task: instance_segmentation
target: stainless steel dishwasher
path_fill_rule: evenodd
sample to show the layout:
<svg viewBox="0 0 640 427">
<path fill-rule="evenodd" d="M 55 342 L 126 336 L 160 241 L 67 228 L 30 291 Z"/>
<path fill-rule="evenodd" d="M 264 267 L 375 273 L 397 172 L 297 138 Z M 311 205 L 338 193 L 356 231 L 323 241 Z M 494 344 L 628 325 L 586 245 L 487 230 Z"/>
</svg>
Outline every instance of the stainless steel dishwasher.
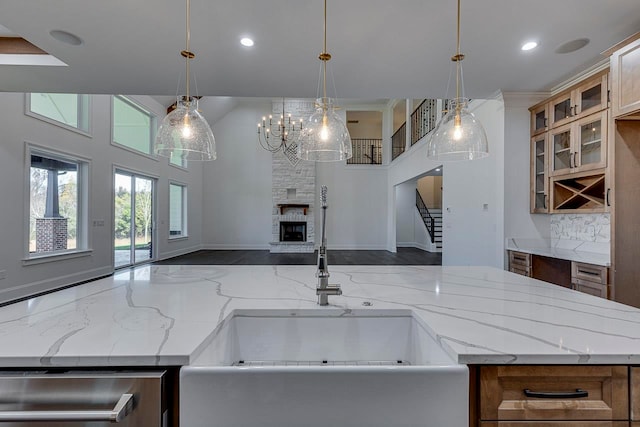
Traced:
<svg viewBox="0 0 640 427">
<path fill-rule="evenodd" d="M 58 373 L 1 371 L 0 376 L 0 427 L 7 427 L 100 427 L 114 425 L 123 426 L 166 427 L 166 408 L 163 392 L 163 383 L 164 371 L 144 372 L 127 372 L 83 371 Z"/>
</svg>

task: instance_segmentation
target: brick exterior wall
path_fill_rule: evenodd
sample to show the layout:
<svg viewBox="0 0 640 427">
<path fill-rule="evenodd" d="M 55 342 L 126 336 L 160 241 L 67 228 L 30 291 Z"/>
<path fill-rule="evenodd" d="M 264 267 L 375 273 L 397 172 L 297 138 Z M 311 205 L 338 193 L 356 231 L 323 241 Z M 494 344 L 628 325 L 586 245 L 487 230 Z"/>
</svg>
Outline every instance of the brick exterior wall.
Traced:
<svg viewBox="0 0 640 427">
<path fill-rule="evenodd" d="M 67 218 L 36 218 L 36 253 L 58 251 L 67 249 Z"/>
</svg>

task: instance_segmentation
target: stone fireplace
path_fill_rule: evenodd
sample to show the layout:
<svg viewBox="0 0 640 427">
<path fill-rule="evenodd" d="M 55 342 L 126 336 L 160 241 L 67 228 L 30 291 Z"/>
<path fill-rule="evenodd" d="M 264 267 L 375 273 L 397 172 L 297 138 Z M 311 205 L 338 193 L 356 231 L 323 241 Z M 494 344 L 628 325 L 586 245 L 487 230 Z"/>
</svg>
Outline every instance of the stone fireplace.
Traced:
<svg viewBox="0 0 640 427">
<path fill-rule="evenodd" d="M 315 163 L 304 161 L 290 161 L 282 151 L 272 154 L 272 240 L 270 244 L 270 253 L 313 253 L 315 249 L 314 243 L 315 205 Z M 306 120 L 314 111 L 314 102 L 305 100 L 287 100 L 285 104 L 285 111 L 292 114 L 293 118 Z M 275 117 L 279 117 L 282 110 L 282 100 L 274 100 L 272 104 L 272 112 Z M 283 239 L 287 233 L 287 240 Z"/>
</svg>

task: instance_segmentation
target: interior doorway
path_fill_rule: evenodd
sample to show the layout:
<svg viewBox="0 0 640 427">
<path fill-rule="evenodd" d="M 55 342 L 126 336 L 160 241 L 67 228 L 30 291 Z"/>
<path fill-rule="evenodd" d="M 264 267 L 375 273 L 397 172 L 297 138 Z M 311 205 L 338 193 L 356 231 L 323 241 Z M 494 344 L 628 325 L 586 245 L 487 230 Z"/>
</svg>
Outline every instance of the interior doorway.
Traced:
<svg viewBox="0 0 640 427">
<path fill-rule="evenodd" d="M 117 169 L 114 173 L 114 268 L 122 268 L 154 260 L 154 246 L 155 237 L 153 232 L 155 221 L 155 211 L 154 206 L 156 181 L 152 178 Z"/>
</svg>

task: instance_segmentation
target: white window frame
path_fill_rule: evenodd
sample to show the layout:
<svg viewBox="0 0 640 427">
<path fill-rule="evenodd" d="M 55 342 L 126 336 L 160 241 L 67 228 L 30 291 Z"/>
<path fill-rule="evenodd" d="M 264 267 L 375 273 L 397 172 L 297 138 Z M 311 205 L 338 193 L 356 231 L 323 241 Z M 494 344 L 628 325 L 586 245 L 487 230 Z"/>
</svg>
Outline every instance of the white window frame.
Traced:
<svg viewBox="0 0 640 427">
<path fill-rule="evenodd" d="M 27 142 L 25 146 L 24 196 L 24 228 L 23 232 L 24 246 L 24 253 L 23 264 L 36 264 L 90 255 L 92 251 L 90 247 L 89 219 L 89 208 L 90 204 L 89 195 L 91 169 L 91 161 L 83 157 Z M 30 253 L 29 248 L 30 219 L 31 159 L 32 155 L 40 156 L 74 163 L 78 165 L 77 178 L 77 190 L 78 194 L 76 228 L 76 249 L 38 253 Z"/>
<path fill-rule="evenodd" d="M 168 230 L 168 240 L 172 241 L 182 239 L 188 238 L 188 221 L 187 217 L 188 213 L 188 188 L 186 184 L 181 182 L 170 180 L 168 188 L 168 219 L 167 224 Z M 182 187 L 182 193 L 181 216 L 182 221 L 181 229 L 182 235 L 172 236 L 171 233 L 171 185 Z"/>
<path fill-rule="evenodd" d="M 111 122 L 110 126 L 111 138 L 111 145 L 138 155 L 143 156 L 158 161 L 158 157 L 154 153 L 153 149 L 157 128 L 157 116 L 147 107 L 131 98 L 124 95 L 113 95 L 111 98 Z M 149 116 L 150 118 L 150 127 L 149 152 L 144 152 L 115 141 L 114 123 L 115 119 L 115 115 L 114 111 L 115 105 L 114 103 L 115 97 L 135 109 Z"/>
<path fill-rule="evenodd" d="M 31 97 L 34 93 L 25 93 L 25 115 L 65 129 L 92 138 L 91 113 L 92 96 L 84 94 L 75 94 L 78 98 L 78 121 L 82 127 L 75 127 L 46 116 L 40 114 L 31 110 Z M 34 92 L 38 94 L 42 92 Z"/>
</svg>

